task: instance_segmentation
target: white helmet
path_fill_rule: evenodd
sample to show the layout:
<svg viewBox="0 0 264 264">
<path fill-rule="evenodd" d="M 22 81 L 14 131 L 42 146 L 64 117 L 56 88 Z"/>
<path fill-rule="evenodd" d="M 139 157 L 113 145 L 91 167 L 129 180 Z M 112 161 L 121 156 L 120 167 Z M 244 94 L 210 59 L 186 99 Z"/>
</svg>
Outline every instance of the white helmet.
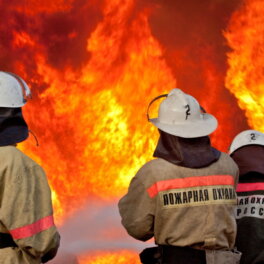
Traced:
<svg viewBox="0 0 264 264">
<path fill-rule="evenodd" d="M 215 117 L 209 114 L 205 113 L 195 98 L 185 93 L 179 89 L 173 89 L 169 94 L 159 96 L 153 99 L 148 106 L 148 111 L 151 104 L 157 99 L 161 97 L 166 97 L 166 99 L 162 101 L 159 107 L 159 112 L 157 118 L 150 119 L 147 112 L 148 120 L 153 123 L 156 127 L 165 132 L 169 134 L 185 138 L 193 138 L 200 137 L 208 135 L 214 131 L 217 127 L 217 121 Z"/>
<path fill-rule="evenodd" d="M 22 78 L 15 74 L 7 72 L 0 71 L 0 107 L 17 108 L 21 107 L 27 102 L 26 98 L 30 96 L 31 95 L 30 90 L 26 83 Z"/>
<path fill-rule="evenodd" d="M 229 150 L 229 154 L 231 154 L 238 149 L 244 146 L 249 145 L 260 145 L 264 146 L 264 134 L 258 131 L 254 130 L 246 130 L 244 131 L 239 133 L 233 140 L 230 146 Z"/>
</svg>

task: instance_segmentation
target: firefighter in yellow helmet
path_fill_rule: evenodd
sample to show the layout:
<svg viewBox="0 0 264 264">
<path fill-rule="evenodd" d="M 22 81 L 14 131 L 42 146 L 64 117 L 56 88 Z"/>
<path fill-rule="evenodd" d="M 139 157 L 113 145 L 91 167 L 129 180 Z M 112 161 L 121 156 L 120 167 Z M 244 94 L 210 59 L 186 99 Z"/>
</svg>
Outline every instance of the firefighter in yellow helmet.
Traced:
<svg viewBox="0 0 264 264">
<path fill-rule="evenodd" d="M 159 129 L 160 137 L 154 155 L 155 159 L 150 161 L 143 165 L 132 180 L 127 193 L 119 202 L 119 211 L 122 218 L 122 223 L 129 235 L 137 239 L 145 241 L 153 237 L 158 247 L 148 248 L 140 254 L 141 262 L 145 264 L 206 264 L 232 264 L 239 263 L 240 253 L 234 250 L 236 231 L 236 223 L 234 213 L 236 202 L 235 186 L 238 180 L 238 168 L 233 160 L 226 154 L 219 151 L 211 146 L 209 136 L 217 127 L 217 121 L 214 116 L 204 112 L 195 98 L 178 89 L 174 89 L 167 95 L 159 96 L 150 102 L 150 106 L 157 98 L 166 97 L 160 104 L 158 118 L 148 119 Z"/>
<path fill-rule="evenodd" d="M 264 263 L 264 184 L 264 135 L 262 132 L 255 130 L 245 130 L 236 135 L 231 144 L 229 152 L 231 156 L 238 166 L 240 171 L 239 182 L 237 188 L 238 203 L 236 211 L 237 225 L 237 232 L 236 245 L 238 250 L 242 252 L 241 264 L 257 264 Z"/>
<path fill-rule="evenodd" d="M 46 263 L 56 255 L 59 245 L 60 237 L 54 224 L 51 193 L 45 173 L 40 166 L 16 148 L 16 144 L 27 139 L 28 135 L 28 127 L 23 117 L 21 108 L 26 102 L 26 97 L 30 96 L 30 89 L 22 78 L 12 73 L 0 71 L 0 178 L 0 263 L 7 264 L 33 264 Z"/>
</svg>

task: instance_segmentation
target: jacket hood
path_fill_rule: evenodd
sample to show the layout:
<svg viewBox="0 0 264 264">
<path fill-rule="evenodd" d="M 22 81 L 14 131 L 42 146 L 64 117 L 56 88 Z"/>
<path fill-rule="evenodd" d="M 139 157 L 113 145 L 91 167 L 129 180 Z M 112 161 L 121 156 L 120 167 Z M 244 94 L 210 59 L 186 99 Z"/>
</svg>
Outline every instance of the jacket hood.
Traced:
<svg viewBox="0 0 264 264">
<path fill-rule="evenodd" d="M 17 143 L 21 142 L 28 138 L 28 127 L 23 117 L 21 108 L 0 108 L 0 146 L 4 146 L 13 145 Z"/>
<path fill-rule="evenodd" d="M 252 172 L 256 172 L 262 174 L 264 174 L 264 161 L 263 163 L 264 155 L 264 147 L 259 145 L 250 145 L 240 148 L 231 154 L 231 156 L 238 166 L 239 168 L 240 174 L 240 178 L 242 175 L 242 177 L 248 173 Z"/>
<path fill-rule="evenodd" d="M 183 138 L 171 135 L 163 131 L 159 130 L 160 136 L 158 143 L 153 155 L 155 157 L 164 159 L 176 165 L 191 168 L 200 168 L 208 166 L 219 159 L 221 152 L 211 146 L 210 139 L 208 136 L 201 137 L 195 138 Z"/>
</svg>

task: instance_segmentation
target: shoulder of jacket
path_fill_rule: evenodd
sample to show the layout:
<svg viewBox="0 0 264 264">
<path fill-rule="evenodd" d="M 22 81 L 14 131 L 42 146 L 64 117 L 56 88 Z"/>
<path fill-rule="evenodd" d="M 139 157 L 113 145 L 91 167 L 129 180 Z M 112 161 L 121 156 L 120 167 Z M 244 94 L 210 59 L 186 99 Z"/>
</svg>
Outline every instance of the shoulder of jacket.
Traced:
<svg viewBox="0 0 264 264">
<path fill-rule="evenodd" d="M 218 161 L 218 166 L 222 167 L 223 168 L 234 175 L 238 176 L 239 170 L 238 166 L 235 162 L 230 156 L 229 154 L 222 152 L 221 151 L 221 155 L 219 160 Z"/>
<path fill-rule="evenodd" d="M 169 166 L 173 166 L 168 162 L 162 159 L 158 158 L 156 159 L 154 159 L 147 162 L 139 169 L 136 175 L 137 177 L 142 179 L 147 177 L 147 178 L 151 175 L 156 175 L 160 173 L 163 173 Z"/>
<path fill-rule="evenodd" d="M 165 160 L 158 158 L 151 160 L 147 162 L 142 166 L 140 170 L 149 170 L 158 169 L 164 167 L 165 164 L 169 164 L 170 163 Z"/>
<path fill-rule="evenodd" d="M 233 159 L 232 159 L 230 155 L 224 152 L 221 152 L 220 160 L 222 160 L 226 162 L 230 162 L 230 164 L 234 164 L 232 165 L 237 166 Z"/>
<path fill-rule="evenodd" d="M 14 146 L 6 146 L 4 147 L 0 147 L 0 155 L 1 159 L 6 161 L 8 163 L 15 163 L 19 166 L 20 164 L 29 168 L 34 167 L 40 167 L 37 163 L 24 153 Z"/>
</svg>

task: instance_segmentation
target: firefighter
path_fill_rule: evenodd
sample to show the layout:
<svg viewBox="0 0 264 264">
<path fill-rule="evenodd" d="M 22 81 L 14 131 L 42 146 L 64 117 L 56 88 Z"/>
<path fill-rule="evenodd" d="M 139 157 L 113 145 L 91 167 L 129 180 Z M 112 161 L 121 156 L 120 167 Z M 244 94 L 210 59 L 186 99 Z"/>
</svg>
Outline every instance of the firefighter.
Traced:
<svg viewBox="0 0 264 264">
<path fill-rule="evenodd" d="M 56 256 L 59 245 L 60 237 L 54 224 L 50 187 L 49 187 L 45 173 L 41 167 L 35 162 L 16 148 L 16 144 L 27 139 L 29 130 L 27 125 L 23 117 L 21 107 L 25 105 L 26 101 L 26 97 L 30 96 L 30 91 L 25 81 L 20 77 L 15 74 L 1 71 L 0 74 L 0 158 L 1 162 L 0 167 L 0 180 L 1 184 L 0 193 L 0 263 L 7 264 L 34 264 L 45 263 Z"/>
<path fill-rule="evenodd" d="M 153 237 L 158 247 L 149 248 L 140 253 L 141 263 L 184 264 L 229 264 L 239 263 L 240 254 L 234 250 L 236 231 L 236 223 L 234 213 L 236 202 L 235 188 L 238 178 L 238 168 L 234 161 L 226 154 L 219 151 L 211 146 L 209 136 L 217 127 L 217 121 L 215 117 L 203 111 L 196 99 L 179 89 L 174 89 L 168 94 L 159 96 L 151 101 L 148 108 L 157 98 L 167 97 L 160 103 L 158 117 L 148 120 L 158 128 L 160 135 L 154 154 L 155 159 L 148 162 L 141 167 L 131 182 L 127 193 L 119 202 L 119 211 L 122 219 L 122 223 L 130 236 L 142 241 L 146 241 Z"/>
<path fill-rule="evenodd" d="M 257 264 L 264 263 L 264 162 L 263 164 L 264 156 L 264 134 L 255 130 L 245 130 L 237 135 L 233 140 L 230 149 L 230 154 L 239 167 L 240 172 L 239 183 L 237 187 L 238 205 L 236 210 L 237 226 L 237 232 L 236 245 L 238 250 L 242 252 L 241 263 L 244 264 Z"/>
</svg>

